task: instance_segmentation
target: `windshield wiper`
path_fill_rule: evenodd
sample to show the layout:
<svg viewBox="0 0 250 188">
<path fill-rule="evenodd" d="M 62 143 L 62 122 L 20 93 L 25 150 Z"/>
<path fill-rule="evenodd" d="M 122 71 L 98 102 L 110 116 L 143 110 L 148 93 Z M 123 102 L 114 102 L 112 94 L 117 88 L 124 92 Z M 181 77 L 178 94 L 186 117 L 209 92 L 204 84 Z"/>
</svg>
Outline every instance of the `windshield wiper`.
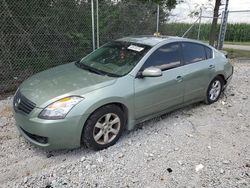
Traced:
<svg viewBox="0 0 250 188">
<path fill-rule="evenodd" d="M 102 71 L 94 68 L 82 63 L 79 62 L 81 61 L 78 61 L 74 64 L 77 64 L 75 65 L 82 69 L 84 69 L 97 74 L 102 75 L 106 75 L 112 77 L 120 77 L 119 75 L 115 74 Z"/>
<path fill-rule="evenodd" d="M 91 72 L 101 75 L 106 75 L 104 73 L 96 69 L 86 65 L 82 63 L 79 62 L 81 61 L 78 61 L 74 64 L 77 64 L 75 65 L 82 69 L 89 70 L 87 71 Z"/>
</svg>

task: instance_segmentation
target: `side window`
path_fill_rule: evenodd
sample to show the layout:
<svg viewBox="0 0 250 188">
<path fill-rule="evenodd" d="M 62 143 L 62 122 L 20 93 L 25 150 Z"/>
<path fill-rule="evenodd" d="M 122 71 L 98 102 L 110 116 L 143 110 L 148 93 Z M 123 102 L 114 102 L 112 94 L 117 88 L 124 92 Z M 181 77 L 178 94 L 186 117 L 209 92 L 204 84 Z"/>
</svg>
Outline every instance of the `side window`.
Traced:
<svg viewBox="0 0 250 188">
<path fill-rule="evenodd" d="M 207 59 L 209 59 L 213 57 L 213 53 L 211 48 L 207 47 L 205 47 L 206 55 Z"/>
<path fill-rule="evenodd" d="M 144 70 L 144 69 L 152 66 L 157 67 L 158 67 L 163 70 L 164 70 L 176 67 L 180 65 L 181 64 L 180 59 L 180 44 L 178 43 L 170 43 L 172 44 L 167 44 L 161 47 L 151 54 L 150 56 L 145 62 L 141 69 Z"/>
<path fill-rule="evenodd" d="M 182 50 L 183 60 L 185 64 L 189 64 L 204 60 L 206 59 L 206 55 L 205 51 L 204 46 L 199 44 L 188 42 L 183 42 L 182 45 Z"/>
</svg>

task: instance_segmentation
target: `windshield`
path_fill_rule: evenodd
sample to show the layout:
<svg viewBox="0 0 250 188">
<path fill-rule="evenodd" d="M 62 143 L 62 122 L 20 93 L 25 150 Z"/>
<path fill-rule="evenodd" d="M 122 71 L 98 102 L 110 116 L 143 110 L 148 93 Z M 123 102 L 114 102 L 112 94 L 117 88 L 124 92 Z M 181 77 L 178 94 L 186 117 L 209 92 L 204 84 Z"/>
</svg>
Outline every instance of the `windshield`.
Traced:
<svg viewBox="0 0 250 188">
<path fill-rule="evenodd" d="M 130 72 L 141 59 L 148 51 L 151 47 L 149 46 L 127 42 L 121 42 L 115 41 L 107 44 L 103 46 L 96 50 L 86 57 L 82 59 L 79 63 L 82 67 L 92 71 L 93 72 L 101 73 L 100 72 L 109 76 L 117 76 L 119 77 L 125 75 Z"/>
</svg>

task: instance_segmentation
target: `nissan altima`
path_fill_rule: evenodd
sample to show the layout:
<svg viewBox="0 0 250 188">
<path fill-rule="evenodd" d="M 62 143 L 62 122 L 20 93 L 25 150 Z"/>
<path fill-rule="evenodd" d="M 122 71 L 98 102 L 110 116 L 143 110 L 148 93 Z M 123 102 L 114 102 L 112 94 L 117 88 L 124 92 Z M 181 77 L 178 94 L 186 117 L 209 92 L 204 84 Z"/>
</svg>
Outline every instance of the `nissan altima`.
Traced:
<svg viewBox="0 0 250 188">
<path fill-rule="evenodd" d="M 116 143 L 121 135 L 124 129 L 131 130 L 136 124 L 195 102 L 204 101 L 207 105 L 216 102 L 232 78 L 233 72 L 233 67 L 223 53 L 206 44 L 186 38 L 162 36 L 135 36 L 118 39 L 104 45 L 78 61 L 62 65 L 36 74 L 23 82 L 16 92 L 13 102 L 14 114 L 17 128 L 24 137 L 33 144 L 50 150 L 79 147 L 83 144 L 95 150 L 104 149 Z"/>
</svg>

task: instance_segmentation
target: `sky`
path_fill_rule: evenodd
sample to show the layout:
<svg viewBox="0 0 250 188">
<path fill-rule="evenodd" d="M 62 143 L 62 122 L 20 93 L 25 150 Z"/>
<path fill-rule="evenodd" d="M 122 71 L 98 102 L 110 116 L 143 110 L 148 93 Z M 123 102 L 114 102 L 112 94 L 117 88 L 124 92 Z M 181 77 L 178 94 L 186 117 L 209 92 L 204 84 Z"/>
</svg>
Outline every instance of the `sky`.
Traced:
<svg viewBox="0 0 250 188">
<path fill-rule="evenodd" d="M 202 11 L 204 16 L 212 16 L 213 12 L 213 7 L 215 3 L 215 0 L 210 0 L 212 1 L 206 0 L 184 0 L 184 2 L 177 5 L 175 9 L 171 11 L 172 15 L 170 18 L 170 21 L 185 22 L 194 22 L 197 18 L 198 17 L 193 17 L 193 18 L 189 16 L 190 12 L 195 11 L 199 11 L 200 7 L 202 7 Z M 229 13 L 228 21 L 231 23 L 243 22 L 250 23 L 250 0 L 229 0 L 229 11 L 244 10 L 248 10 L 248 12 L 234 13 L 233 12 Z M 202 18 L 202 22 L 211 22 L 212 19 L 206 18 Z M 224 9 L 224 6 L 221 6 L 220 11 L 221 13 Z M 222 0 L 222 3 L 225 3 L 225 0 Z"/>
</svg>

